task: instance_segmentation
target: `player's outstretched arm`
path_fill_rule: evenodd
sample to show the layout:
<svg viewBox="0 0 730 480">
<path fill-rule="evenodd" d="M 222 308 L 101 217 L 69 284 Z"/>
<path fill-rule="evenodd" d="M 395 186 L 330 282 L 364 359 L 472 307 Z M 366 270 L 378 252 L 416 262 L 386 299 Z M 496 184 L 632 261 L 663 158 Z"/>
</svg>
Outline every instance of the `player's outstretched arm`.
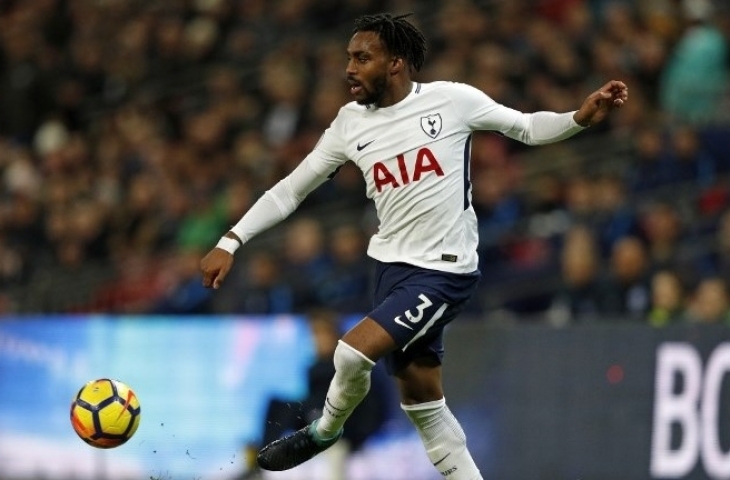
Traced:
<svg viewBox="0 0 730 480">
<path fill-rule="evenodd" d="M 584 127 L 588 127 L 596 124 L 600 122 L 614 109 L 622 107 L 624 103 L 628 100 L 628 87 L 623 82 L 616 80 L 611 80 L 587 97 L 580 108 L 575 112 L 574 117 L 575 122 Z"/>
<path fill-rule="evenodd" d="M 295 210 L 308 194 L 328 179 L 329 171 L 324 168 L 321 174 L 310 165 L 321 156 L 312 153 L 287 176 L 262 195 L 231 230 L 223 236 L 215 247 L 201 260 L 200 267 L 203 277 L 203 286 L 217 290 L 231 269 L 233 262 L 233 255 L 237 249 L 259 233 L 275 225 L 289 216 Z"/>
</svg>

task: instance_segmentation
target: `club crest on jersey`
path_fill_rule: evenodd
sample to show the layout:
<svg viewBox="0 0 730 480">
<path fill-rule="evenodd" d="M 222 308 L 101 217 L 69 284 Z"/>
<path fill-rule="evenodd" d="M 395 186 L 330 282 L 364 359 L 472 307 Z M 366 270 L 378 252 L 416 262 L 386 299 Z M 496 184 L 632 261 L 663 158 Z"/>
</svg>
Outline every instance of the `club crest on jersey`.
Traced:
<svg viewBox="0 0 730 480">
<path fill-rule="evenodd" d="M 436 138 L 441 131 L 442 127 L 442 120 L 441 115 L 437 113 L 438 114 L 432 114 L 427 116 L 421 117 L 421 126 L 423 130 L 426 134 L 432 138 Z"/>
</svg>

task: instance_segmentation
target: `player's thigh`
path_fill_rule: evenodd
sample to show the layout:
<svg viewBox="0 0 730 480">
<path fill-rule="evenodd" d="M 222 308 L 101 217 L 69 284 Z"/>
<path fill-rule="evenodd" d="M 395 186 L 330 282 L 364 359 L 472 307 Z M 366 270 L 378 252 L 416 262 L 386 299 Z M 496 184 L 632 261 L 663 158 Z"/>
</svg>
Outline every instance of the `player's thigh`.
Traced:
<svg viewBox="0 0 730 480">
<path fill-rule="evenodd" d="M 375 362 L 397 348 L 396 342 L 389 332 L 376 321 L 370 317 L 366 317 L 345 333 L 341 340 L 371 360 Z"/>
</svg>

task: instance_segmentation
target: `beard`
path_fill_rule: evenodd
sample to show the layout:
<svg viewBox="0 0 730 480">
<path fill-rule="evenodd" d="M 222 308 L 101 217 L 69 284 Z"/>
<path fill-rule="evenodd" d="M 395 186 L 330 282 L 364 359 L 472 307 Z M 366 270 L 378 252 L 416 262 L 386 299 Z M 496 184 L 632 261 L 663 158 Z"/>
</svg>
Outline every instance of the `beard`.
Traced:
<svg viewBox="0 0 730 480">
<path fill-rule="evenodd" d="M 379 77 L 372 81 L 371 88 L 366 88 L 363 85 L 363 92 L 366 94 L 363 98 L 356 100 L 358 104 L 363 105 L 377 105 L 382 98 L 386 90 L 386 81 L 385 77 Z"/>
</svg>

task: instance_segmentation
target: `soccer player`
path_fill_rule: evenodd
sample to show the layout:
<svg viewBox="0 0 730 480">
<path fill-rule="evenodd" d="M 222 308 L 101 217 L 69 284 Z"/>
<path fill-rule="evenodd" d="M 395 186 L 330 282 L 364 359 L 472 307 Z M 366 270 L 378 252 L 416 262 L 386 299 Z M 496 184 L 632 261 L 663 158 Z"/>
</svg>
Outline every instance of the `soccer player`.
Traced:
<svg viewBox="0 0 730 480">
<path fill-rule="evenodd" d="M 204 286 L 218 288 L 232 267 L 234 252 L 252 237 L 288 217 L 309 193 L 335 174 L 340 165 L 351 160 L 363 171 L 368 197 L 374 201 L 380 224 L 369 245 L 368 255 L 376 260 L 376 283 L 372 311 L 340 339 L 333 358 L 335 369 L 321 417 L 305 428 L 265 446 L 256 457 L 260 467 L 269 470 L 287 470 L 301 464 L 334 444 L 342 435 L 345 422 L 369 390 L 372 366 L 381 359 L 398 384 L 402 408 L 418 431 L 431 462 L 443 476 L 453 480 L 474 480 L 482 477 L 467 448 L 465 433 L 445 402 L 442 386 L 443 329 L 452 321 L 475 291 L 480 275 L 477 269 L 477 221 L 471 202 L 469 169 L 471 133 L 480 130 L 495 131 L 525 144 L 538 145 L 561 141 L 604 119 L 614 109 L 622 106 L 629 96 L 626 84 L 613 79 L 588 96 L 578 110 L 565 113 L 543 112 L 523 113 L 499 104 L 479 90 L 464 84 L 448 82 L 418 83 L 411 78 L 425 62 L 426 41 L 422 33 L 402 15 L 380 14 L 356 18 L 354 32 L 348 44 L 346 75 L 354 101 L 343 106 L 312 152 L 287 176 L 266 192 L 201 261 Z"/>
</svg>

